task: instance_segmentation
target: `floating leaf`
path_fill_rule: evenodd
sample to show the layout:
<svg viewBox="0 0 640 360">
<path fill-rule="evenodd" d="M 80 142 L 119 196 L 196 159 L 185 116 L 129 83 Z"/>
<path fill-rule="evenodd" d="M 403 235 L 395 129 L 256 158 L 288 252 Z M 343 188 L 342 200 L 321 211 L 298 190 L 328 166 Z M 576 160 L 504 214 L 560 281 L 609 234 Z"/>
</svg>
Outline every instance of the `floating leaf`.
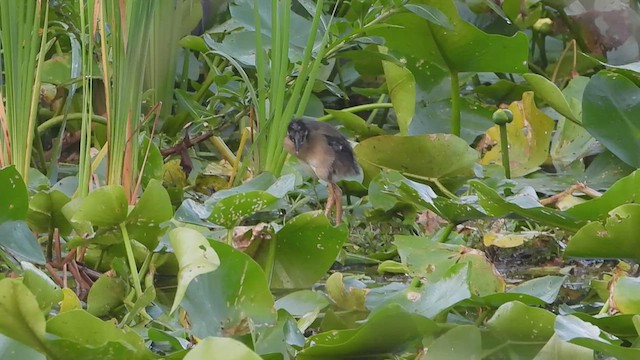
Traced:
<svg viewBox="0 0 640 360">
<path fill-rule="evenodd" d="M 127 199 L 124 190 L 121 186 L 109 185 L 97 189 L 89 193 L 86 197 L 74 199 L 63 207 L 62 211 L 70 222 L 75 223 L 82 223 L 86 222 L 94 226 L 114 226 L 118 225 L 126 220 L 128 209 Z"/>
<path fill-rule="evenodd" d="M 206 359 L 211 360 L 261 360 L 262 358 L 243 343 L 231 338 L 221 337 L 207 337 L 200 342 L 182 359 L 187 360 L 202 360 Z"/>
<path fill-rule="evenodd" d="M 576 122 L 580 123 L 580 118 L 573 111 L 564 95 L 555 84 L 544 77 L 540 75 L 532 73 L 527 73 L 522 75 L 523 77 L 533 89 L 534 93 L 541 98 L 562 115 Z"/>
<path fill-rule="evenodd" d="M 0 333 L 12 338 L 39 351 L 44 352 L 43 342 L 45 335 L 45 329 L 46 325 L 44 316 L 35 297 L 22 282 L 16 279 L 5 278 L 0 281 L 0 313 L 4 314 L 0 318 Z"/>
<path fill-rule="evenodd" d="M 0 246 L 19 261 L 25 261 L 42 265 L 46 262 L 41 247 L 37 240 L 25 221 L 7 221 L 0 224 Z"/>
<path fill-rule="evenodd" d="M 0 189 L 2 189 L 2 196 L 0 196 L 0 223 L 11 220 L 17 221 L 26 219 L 28 206 L 28 195 L 25 183 L 20 175 L 14 165 L 0 170 Z"/>
<path fill-rule="evenodd" d="M 197 231 L 189 228 L 180 227 L 169 232 L 169 238 L 180 267 L 178 274 L 178 285 L 171 311 L 172 313 L 179 306 L 191 281 L 200 275 L 214 271 L 220 266 L 220 259 L 205 237 Z"/>
<path fill-rule="evenodd" d="M 565 251 L 565 256 L 570 257 L 593 258 L 632 258 L 638 260 L 640 259 L 640 249 L 637 245 L 637 235 L 640 231 L 640 204 L 626 204 L 613 209 L 604 223 L 597 221 L 591 222 L 581 228 L 570 240 Z"/>
<path fill-rule="evenodd" d="M 405 176 L 423 182 L 431 178 L 436 179 L 452 188 L 456 188 L 465 180 L 473 176 L 473 164 L 478 160 L 478 153 L 469 147 L 465 141 L 453 135 L 443 134 L 434 134 L 432 135 L 404 136 L 393 136 L 387 135 L 370 138 L 363 141 L 355 148 L 355 152 L 367 178 L 372 179 L 383 169 L 397 170 Z M 422 154 L 422 156 L 407 156 L 407 154 Z M 457 161 L 449 161 L 453 157 Z"/>
<path fill-rule="evenodd" d="M 168 193 L 159 180 L 151 180 L 148 184 L 144 192 L 133 209 L 128 216 L 126 222 L 127 229 L 130 237 L 145 245 L 150 250 L 154 250 L 158 243 L 158 239 L 164 232 L 160 225 L 164 222 L 170 220 L 173 215 L 171 201 Z"/>
<path fill-rule="evenodd" d="M 342 359 L 354 357 L 376 358 L 387 355 L 395 350 L 416 342 L 427 336 L 434 334 L 437 330 L 436 323 L 419 315 L 408 312 L 396 304 L 390 304 L 371 313 L 366 322 L 355 329 L 342 330 L 320 333 L 309 338 L 303 350 L 297 355 L 297 359 L 304 360 L 311 360 L 320 358 L 331 359 Z"/>
<path fill-rule="evenodd" d="M 344 243 L 348 238 L 348 233 L 346 223 L 334 228 L 325 215 L 320 212 L 308 212 L 299 215 L 288 221 L 285 225 L 276 235 L 276 244 L 275 260 L 271 284 L 272 288 L 303 288 L 310 287 L 322 277 L 335 261 Z"/>
<path fill-rule="evenodd" d="M 253 324 L 257 333 L 276 323 L 276 316 L 273 297 L 270 291 L 265 274 L 257 263 L 247 255 L 225 244 L 213 240 L 210 245 L 222 260 L 217 270 L 196 277 L 188 287 L 181 305 L 187 311 L 192 327 L 193 334 L 199 337 L 244 334 L 249 332 L 249 324 Z"/>
<path fill-rule="evenodd" d="M 482 358 L 482 346 L 480 329 L 472 325 L 460 325 L 450 330 L 446 333 L 438 338 L 428 346 L 428 350 L 423 358 L 425 360 L 456 359 L 478 359 Z"/>
<path fill-rule="evenodd" d="M 614 154 L 633 167 L 640 167 L 640 117 L 640 88 L 624 76 L 608 71 L 601 71 L 592 77 L 585 89 L 583 97 L 583 125 L 592 135 Z"/>
</svg>

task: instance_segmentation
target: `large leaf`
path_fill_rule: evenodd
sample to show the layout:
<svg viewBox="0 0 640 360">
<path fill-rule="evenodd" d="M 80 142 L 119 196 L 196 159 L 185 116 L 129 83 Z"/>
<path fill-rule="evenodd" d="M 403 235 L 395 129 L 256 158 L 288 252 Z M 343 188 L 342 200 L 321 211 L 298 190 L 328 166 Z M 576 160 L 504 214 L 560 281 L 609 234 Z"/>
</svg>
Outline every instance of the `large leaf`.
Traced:
<svg viewBox="0 0 640 360">
<path fill-rule="evenodd" d="M 419 314 L 427 318 L 433 319 L 442 312 L 448 309 L 462 301 L 471 298 L 471 293 L 469 285 L 469 270 L 470 266 L 466 263 L 461 264 L 451 267 L 442 278 L 427 285 L 410 286 L 406 288 L 387 294 L 383 294 L 382 299 L 371 299 L 367 298 L 367 307 L 379 307 L 391 304 L 396 304 L 401 306 L 407 311 Z"/>
<path fill-rule="evenodd" d="M 568 213 L 545 207 L 539 203 L 538 199 L 524 191 L 521 193 L 505 199 L 493 189 L 487 185 L 477 180 L 470 180 L 470 185 L 477 191 L 480 203 L 487 213 L 497 217 L 501 217 L 513 214 L 551 226 L 557 226 L 572 231 L 576 231 L 587 222 Z"/>
<path fill-rule="evenodd" d="M 622 342 L 611 338 L 608 334 L 602 332 L 598 327 L 580 319 L 572 315 L 558 316 L 555 321 L 555 331 L 557 335 L 561 340 L 599 351 L 613 356 L 617 359 L 622 360 L 632 360 L 640 358 L 640 349 L 624 347 L 620 346 Z"/>
<path fill-rule="evenodd" d="M 402 261 L 410 271 L 411 275 L 424 277 L 430 281 L 435 282 L 445 277 L 453 266 L 469 263 L 470 268 L 468 282 L 468 287 L 473 295 L 482 296 L 504 291 L 505 287 L 505 282 L 497 273 L 494 267 L 481 251 L 463 246 L 438 243 L 422 237 L 398 235 L 394 239 Z"/>
<path fill-rule="evenodd" d="M 37 240 L 25 221 L 7 221 L 0 224 L 0 246 L 7 252 L 20 261 L 25 261 L 38 264 L 45 264 L 45 259 L 41 247 Z"/>
<path fill-rule="evenodd" d="M 136 205 L 127 218 L 127 228 L 130 237 L 145 245 L 150 250 L 154 250 L 158 243 L 158 239 L 164 231 L 161 227 L 162 223 L 171 219 L 173 212 L 170 198 L 168 193 L 159 180 L 151 180 Z"/>
<path fill-rule="evenodd" d="M 184 360 L 261 360 L 262 358 L 241 342 L 231 338 L 219 337 L 207 337 L 198 343 L 184 358 Z"/>
<path fill-rule="evenodd" d="M 270 241 L 277 241 L 274 269 L 271 284 L 275 288 L 305 288 L 310 287 L 322 277 L 335 261 L 344 243 L 348 238 L 347 226 L 343 224 L 337 227 L 333 227 L 325 215 L 319 212 L 307 212 L 299 215 L 289 221 L 285 225 L 276 235 L 276 239 Z"/>
<path fill-rule="evenodd" d="M 149 359 L 156 358 L 146 346 L 143 339 L 131 329 L 119 329 L 112 321 L 103 321 L 83 310 L 71 310 L 55 316 L 48 320 L 46 326 L 47 333 L 51 334 L 55 337 L 47 342 L 51 352 L 57 354 L 55 358 L 66 359 L 74 358 L 95 359 Z"/>
<path fill-rule="evenodd" d="M 399 27 L 390 27 L 370 32 L 370 34 L 383 36 L 387 47 L 405 55 L 413 56 L 417 59 L 426 59 L 452 71 L 459 72 L 526 72 L 527 50 L 527 39 L 524 33 L 520 32 L 511 37 L 486 33 L 461 18 L 452 0 L 422 0 L 416 2 L 438 8 L 452 25 L 453 30 L 436 25 L 413 13 L 402 13 L 391 17 L 385 22 Z"/>
<path fill-rule="evenodd" d="M 453 359 L 478 359 L 482 358 L 482 346 L 480 329 L 472 325 L 462 325 L 454 328 L 435 340 L 428 348 L 426 355 L 421 359 L 428 360 Z"/>
<path fill-rule="evenodd" d="M 521 102 L 514 102 L 508 108 L 513 114 L 513 121 L 506 125 L 509 147 L 509 157 L 512 177 L 523 176 L 537 170 L 547 159 L 549 152 L 549 145 L 555 124 L 552 119 L 537 108 L 534 101 L 534 96 L 532 92 L 525 92 Z M 487 136 L 497 144 L 482 157 L 482 164 L 501 163 L 500 129 L 497 125 L 487 131 Z"/>
<path fill-rule="evenodd" d="M 22 178 L 14 166 L 10 166 L 0 170 L 0 189 L 2 189 L 2 196 L 0 196 L 0 223 L 11 220 L 23 220 L 26 218 L 28 206 L 28 195 L 26 186 Z"/>
<path fill-rule="evenodd" d="M 127 199 L 124 190 L 121 186 L 109 185 L 97 189 L 89 193 L 86 197 L 74 199 L 63 207 L 62 211 L 71 223 L 82 224 L 88 223 L 94 226 L 113 226 L 118 225 L 126 220 L 128 208 Z"/>
<path fill-rule="evenodd" d="M 441 217 L 453 223 L 461 223 L 465 221 L 486 217 L 486 215 L 479 206 L 475 197 L 461 197 L 457 199 L 450 199 L 447 197 L 436 195 L 432 188 L 426 185 L 409 180 L 396 171 L 385 171 L 378 174 L 369 184 L 369 201 L 374 207 L 388 211 L 405 203 L 415 206 L 418 211 L 431 210 Z"/>
<path fill-rule="evenodd" d="M 500 306 L 486 324 L 492 335 L 496 337 L 497 342 L 503 344 L 507 348 L 509 353 L 516 354 L 521 358 L 527 359 L 531 359 L 541 350 L 543 346 L 551 337 L 554 333 L 554 323 L 555 315 L 547 310 L 527 306 L 517 301 L 513 301 Z"/>
<path fill-rule="evenodd" d="M 431 178 L 436 179 L 454 189 L 467 179 L 473 176 L 472 168 L 478 157 L 478 153 L 469 147 L 465 141 L 453 135 L 439 134 L 433 135 L 405 136 L 381 136 L 370 138 L 360 143 L 355 149 L 356 156 L 368 179 L 372 179 L 383 169 L 391 169 L 396 170 L 408 177 L 412 177 L 421 182 Z M 457 161 L 449 161 L 454 157 Z M 416 156 L 408 156 L 413 153 Z"/>
<path fill-rule="evenodd" d="M 565 168 L 575 161 L 600 151 L 602 147 L 585 128 L 570 121 L 565 117 L 561 117 L 558 122 L 557 128 L 552 140 L 550 155 L 555 165 L 559 170 Z M 582 77 L 572 79 L 562 93 L 563 93 L 573 113 L 580 118 L 582 117 L 582 99 L 585 88 L 590 78 Z M 589 186 L 594 186 L 591 182 Z"/>
<path fill-rule="evenodd" d="M 583 98 L 583 125 L 592 135 L 613 153 L 627 163 L 637 168 L 640 167 L 640 117 L 640 88 L 624 76 L 608 71 L 602 71 L 592 77 L 585 90 Z"/>
<path fill-rule="evenodd" d="M 51 309 L 51 307 L 61 301 L 63 297 L 62 292 L 58 285 L 53 282 L 49 276 L 29 262 L 20 262 L 24 272 L 23 282 L 36 298 L 43 314 L 48 314 Z"/>
<path fill-rule="evenodd" d="M 246 327 L 251 324 L 259 330 L 275 324 L 276 316 L 273 297 L 268 286 L 266 276 L 258 264 L 247 255 L 225 244 L 212 240 L 211 245 L 220 258 L 220 266 L 216 270 L 197 277 L 190 283 L 181 306 L 187 311 L 195 335 L 199 337 L 228 335 L 233 334 L 244 334 L 250 330 Z"/>
<path fill-rule="evenodd" d="M 0 281 L 0 311 L 3 315 L 0 318 L 0 333 L 12 338 L 39 351 L 44 352 L 45 348 L 44 341 L 46 324 L 44 316 L 35 297 L 22 282 L 16 279 L 5 278 Z"/>
<path fill-rule="evenodd" d="M 395 111 L 401 135 L 408 135 L 408 130 L 414 115 L 415 109 L 416 89 L 415 78 L 408 68 L 399 66 L 394 63 L 386 61 L 382 61 L 384 71 L 389 94 Z"/>
<path fill-rule="evenodd" d="M 397 304 L 391 304 L 379 309 L 371 314 L 365 323 L 355 329 L 332 331 L 318 334 L 309 338 L 305 347 L 296 358 L 302 360 L 325 359 L 346 359 L 355 357 L 376 358 L 382 356 L 408 345 L 418 342 L 424 337 L 434 334 L 437 329 L 436 323 L 419 315 L 409 313 Z"/>
<path fill-rule="evenodd" d="M 63 214 L 61 208 L 70 201 L 69 197 L 59 190 L 51 190 L 49 191 L 42 191 L 35 193 L 29 202 L 29 208 L 27 218 L 30 227 L 35 230 L 42 233 L 46 233 L 53 228 L 57 228 L 60 234 L 64 236 L 68 235 L 72 229 L 70 224 Z"/>
<path fill-rule="evenodd" d="M 117 277 L 112 277 L 104 273 L 91 287 L 87 300 L 87 311 L 91 314 L 98 317 L 107 315 L 112 310 L 118 306 L 122 305 L 129 289 L 126 282 L 122 279 Z"/>
<path fill-rule="evenodd" d="M 240 220 L 247 216 L 255 213 L 276 202 L 278 198 L 267 192 L 258 190 L 235 194 L 216 202 L 212 209 L 211 214 L 208 218 L 209 221 L 229 229 L 237 225 Z"/>
<path fill-rule="evenodd" d="M 0 334 L 0 359 L 9 359 L 32 360 L 44 360 L 46 359 L 45 355 L 41 353 L 36 351 L 32 348 L 25 345 L 13 339 Z"/>
<path fill-rule="evenodd" d="M 638 247 L 637 234 L 640 233 L 640 204 L 625 204 L 614 209 L 609 213 L 610 217 L 603 222 L 597 221 L 591 222 L 580 229 L 570 240 L 565 251 L 564 255 L 568 257 L 595 258 L 632 258 L 640 261 L 640 247 Z"/>
<path fill-rule="evenodd" d="M 532 73 L 523 74 L 523 78 L 529 83 L 536 95 L 540 97 L 548 103 L 548 104 L 562 115 L 576 122 L 580 122 L 579 116 L 573 111 L 564 95 L 555 84 L 544 77 L 540 75 Z"/>
<path fill-rule="evenodd" d="M 171 311 L 172 313 L 181 302 L 188 287 L 192 280 L 201 275 L 216 270 L 220 264 L 220 259 L 207 240 L 202 234 L 195 230 L 182 227 L 172 230 L 169 234 L 169 238 L 180 268 L 178 274 L 178 285 Z"/>
</svg>

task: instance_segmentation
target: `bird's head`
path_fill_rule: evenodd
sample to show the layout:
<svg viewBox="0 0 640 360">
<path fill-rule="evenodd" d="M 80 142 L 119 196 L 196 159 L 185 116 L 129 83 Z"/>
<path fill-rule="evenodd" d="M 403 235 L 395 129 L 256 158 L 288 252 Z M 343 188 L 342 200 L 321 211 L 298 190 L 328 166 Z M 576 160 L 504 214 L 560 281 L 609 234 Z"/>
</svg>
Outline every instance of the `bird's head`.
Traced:
<svg viewBox="0 0 640 360">
<path fill-rule="evenodd" d="M 293 120 L 288 126 L 287 135 L 291 141 L 294 145 L 296 153 L 297 154 L 303 144 L 307 141 L 309 133 L 309 129 L 302 120 Z"/>
</svg>

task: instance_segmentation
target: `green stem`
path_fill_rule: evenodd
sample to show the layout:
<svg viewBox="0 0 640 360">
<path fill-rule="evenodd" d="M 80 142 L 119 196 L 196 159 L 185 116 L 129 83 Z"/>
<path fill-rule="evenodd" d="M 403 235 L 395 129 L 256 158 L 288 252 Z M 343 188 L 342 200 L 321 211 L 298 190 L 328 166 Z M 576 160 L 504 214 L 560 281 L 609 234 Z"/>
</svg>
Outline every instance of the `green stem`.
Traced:
<svg viewBox="0 0 640 360">
<path fill-rule="evenodd" d="M 275 261 L 276 247 L 276 237 L 272 237 L 269 241 L 267 256 L 265 263 L 265 268 L 264 270 L 268 280 L 269 287 L 271 287 L 272 275 Z"/>
<path fill-rule="evenodd" d="M 461 130 L 460 103 L 461 105 L 460 92 L 460 87 L 458 75 L 458 71 L 452 71 L 450 79 L 451 83 L 451 132 L 453 135 L 460 136 Z"/>
<path fill-rule="evenodd" d="M 43 133 L 50 128 L 54 126 L 62 124 L 64 120 L 65 115 L 59 115 L 51 118 L 45 121 L 36 128 L 39 133 Z M 91 117 L 91 121 L 101 124 L 106 125 L 107 123 L 105 118 L 101 116 L 93 114 Z M 82 120 L 83 113 L 72 113 L 67 115 L 67 120 L 77 121 Z"/>
<path fill-rule="evenodd" d="M 509 154 L 509 147 L 507 131 L 506 124 L 501 124 L 499 125 L 501 140 L 501 152 L 502 162 L 504 169 L 506 179 L 511 179 L 510 165 Z"/>
<path fill-rule="evenodd" d="M 370 114 L 366 121 L 367 124 L 372 124 L 380 109 L 381 108 L 375 108 Z M 385 103 L 387 100 L 387 94 L 381 94 L 376 104 Z"/>
<path fill-rule="evenodd" d="M 227 229 L 227 232 L 226 241 L 229 246 L 233 246 L 233 229 Z"/>
<path fill-rule="evenodd" d="M 355 113 L 357 112 L 370 110 L 388 108 L 393 108 L 393 104 L 389 103 L 374 103 L 370 104 L 367 104 L 355 106 L 349 108 L 341 109 L 341 111 L 351 113 Z M 318 121 L 326 121 L 330 120 L 334 118 L 334 115 L 328 114 L 321 117 L 317 118 Z"/>
<path fill-rule="evenodd" d="M 142 296 L 142 292 L 141 285 L 133 251 L 132 244 L 127 231 L 125 224 L 121 222 L 120 229 L 122 233 L 127 257 L 133 282 L 133 285 L 136 292 L 137 298 L 139 298 Z"/>
<path fill-rule="evenodd" d="M 11 270 L 17 274 L 18 274 L 22 271 L 21 270 L 5 253 L 1 248 L 0 250 L 0 258 Z"/>
<path fill-rule="evenodd" d="M 447 240 L 452 231 L 455 227 L 456 225 L 452 223 L 449 223 L 444 229 L 438 240 L 439 243 L 445 243 Z"/>
</svg>

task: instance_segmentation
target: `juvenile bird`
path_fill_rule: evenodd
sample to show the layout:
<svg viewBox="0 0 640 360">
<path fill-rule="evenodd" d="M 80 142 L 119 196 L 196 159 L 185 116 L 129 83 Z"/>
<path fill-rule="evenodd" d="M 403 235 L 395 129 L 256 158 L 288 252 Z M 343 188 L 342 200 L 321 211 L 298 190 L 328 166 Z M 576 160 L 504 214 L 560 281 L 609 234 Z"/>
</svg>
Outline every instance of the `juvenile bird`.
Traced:
<svg viewBox="0 0 640 360">
<path fill-rule="evenodd" d="M 290 122 L 284 142 L 285 149 L 291 154 L 310 166 L 318 178 L 328 183 L 328 191 L 329 195 L 325 209 L 325 215 L 329 216 L 331 209 L 335 204 L 336 214 L 336 225 L 341 224 L 342 210 L 342 191 L 335 183 L 347 177 L 354 176 L 360 174 L 360 168 L 356 161 L 352 148 L 346 138 L 332 126 L 326 123 L 307 118 L 295 119 Z"/>
</svg>

